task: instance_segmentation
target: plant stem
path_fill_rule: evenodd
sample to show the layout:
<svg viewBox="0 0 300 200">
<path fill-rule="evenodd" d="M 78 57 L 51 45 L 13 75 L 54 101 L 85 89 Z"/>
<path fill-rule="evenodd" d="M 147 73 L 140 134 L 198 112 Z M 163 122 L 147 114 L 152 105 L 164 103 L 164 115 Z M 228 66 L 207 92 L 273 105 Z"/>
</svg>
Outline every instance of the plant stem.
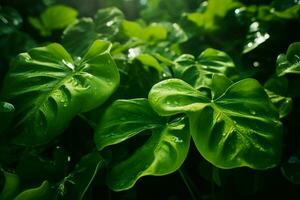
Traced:
<svg viewBox="0 0 300 200">
<path fill-rule="evenodd" d="M 178 171 L 181 177 L 189 192 L 192 199 L 193 200 L 197 200 L 196 196 L 193 190 L 191 185 L 191 181 L 189 177 L 187 175 L 183 168 L 182 167 L 178 169 Z"/>
</svg>

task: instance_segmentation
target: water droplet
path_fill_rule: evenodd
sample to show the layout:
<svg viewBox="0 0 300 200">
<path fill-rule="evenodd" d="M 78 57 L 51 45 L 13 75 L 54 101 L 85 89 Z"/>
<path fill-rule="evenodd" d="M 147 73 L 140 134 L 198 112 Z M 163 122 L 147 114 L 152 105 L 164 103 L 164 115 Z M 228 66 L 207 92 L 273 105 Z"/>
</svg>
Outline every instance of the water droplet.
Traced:
<svg viewBox="0 0 300 200">
<path fill-rule="evenodd" d="M 106 26 L 110 27 L 111 26 L 115 23 L 114 22 L 112 19 L 110 22 L 109 20 L 106 24 Z"/>
<path fill-rule="evenodd" d="M 169 76 L 165 73 L 163 73 L 162 76 L 163 78 L 167 78 Z"/>
<path fill-rule="evenodd" d="M 14 19 L 13 22 L 13 23 L 16 27 L 19 23 L 17 19 Z"/>
<path fill-rule="evenodd" d="M 257 68 L 258 67 L 260 66 L 260 63 L 256 61 L 254 61 L 253 64 L 253 66 Z"/>
<path fill-rule="evenodd" d="M 275 11 L 275 9 L 273 7 L 270 11 L 270 13 L 274 13 Z"/>
<path fill-rule="evenodd" d="M 235 15 L 240 15 L 243 10 L 242 8 L 239 8 L 234 10 Z"/>
<path fill-rule="evenodd" d="M 133 59 L 134 58 L 140 54 L 141 52 L 140 48 L 130 48 L 128 51 L 128 57 Z"/>
<path fill-rule="evenodd" d="M 69 162 L 71 161 L 71 157 L 69 155 L 67 158 L 68 163 Z"/>
<path fill-rule="evenodd" d="M 252 47 L 254 44 L 251 42 L 250 41 L 247 45 L 248 47 Z"/>
<path fill-rule="evenodd" d="M 252 110 L 249 112 L 253 115 L 256 115 L 256 112 L 253 110 Z"/>
</svg>

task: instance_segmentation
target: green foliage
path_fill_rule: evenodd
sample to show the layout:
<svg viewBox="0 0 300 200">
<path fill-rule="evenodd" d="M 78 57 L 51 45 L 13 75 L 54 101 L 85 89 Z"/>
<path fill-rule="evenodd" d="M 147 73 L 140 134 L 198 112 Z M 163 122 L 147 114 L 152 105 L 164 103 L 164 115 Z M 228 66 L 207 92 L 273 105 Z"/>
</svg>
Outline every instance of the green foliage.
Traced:
<svg viewBox="0 0 300 200">
<path fill-rule="evenodd" d="M 158 176 L 165 175 L 171 173 L 175 171 L 181 166 L 187 155 L 189 147 L 189 137 L 188 128 L 184 121 L 180 120 L 173 123 L 170 123 L 161 128 L 154 129 L 151 136 L 143 146 L 139 148 L 127 159 L 113 166 L 112 170 L 108 173 L 107 182 L 108 186 L 113 190 L 118 191 L 128 189 L 132 187 L 139 178 L 148 175 L 153 175 Z"/>
<path fill-rule="evenodd" d="M 116 67 L 109 53 L 110 47 L 110 43 L 102 41 L 95 41 L 83 58 L 78 58 L 74 61 L 62 46 L 58 44 L 51 44 L 45 47 L 36 48 L 31 50 L 27 53 L 20 54 L 13 63 L 11 68 L 5 79 L 2 94 L 5 98 L 12 101 L 17 108 L 16 117 L 19 121 L 15 124 L 18 134 L 15 139 L 15 143 L 26 145 L 36 145 L 48 143 L 64 130 L 72 118 L 79 113 L 90 110 L 102 104 L 113 92 L 119 83 L 119 75 Z"/>
<path fill-rule="evenodd" d="M 221 168 L 231 168 L 245 166 L 257 169 L 262 169 L 272 167 L 276 165 L 280 158 L 281 141 L 282 135 L 281 128 L 281 124 L 278 118 L 278 114 L 262 87 L 254 79 L 245 79 L 233 84 L 227 84 L 217 76 L 213 78 L 215 87 L 211 87 L 214 95 L 211 100 L 186 83 L 178 79 L 172 79 L 160 82 L 152 88 L 149 94 L 149 100 L 155 111 L 162 115 L 173 115 L 179 113 L 186 113 L 190 120 L 190 128 L 191 134 L 198 149 L 202 156 L 215 165 Z"/>
<path fill-rule="evenodd" d="M 243 199 L 267 197 L 271 198 L 283 194 L 299 195 L 299 191 L 294 184 L 300 185 L 299 170 L 300 146 L 298 133 L 300 84 L 300 58 L 299 27 L 300 2 L 291 0 L 246 1 L 242 0 L 172 0 L 88 1 L 78 0 L 4 1 L 0 8 L 0 183 L 0 199 L 8 200 L 39 199 L 157 199 L 158 195 L 160 199 Z"/>
<path fill-rule="evenodd" d="M 166 122 L 156 114 L 152 109 L 146 99 L 133 99 L 131 100 L 118 100 L 113 103 L 106 111 L 101 120 L 101 121 L 96 129 L 95 138 L 95 143 L 99 150 L 100 150 L 109 145 L 116 144 L 121 142 L 143 131 L 148 129 L 152 129 L 162 127 Z"/>
<path fill-rule="evenodd" d="M 202 87 L 207 87 L 211 86 L 212 74 L 221 74 L 233 79 L 238 75 L 234 64 L 231 58 L 224 52 L 209 48 L 202 52 L 196 60 L 191 57 L 187 55 L 183 55 L 175 60 L 177 64 L 174 70 L 177 78 L 179 78 L 185 81 L 190 84 L 194 87 L 198 89 Z M 183 62 L 187 59 L 188 62 Z"/>
<path fill-rule="evenodd" d="M 278 76 L 282 76 L 286 74 L 300 74 L 300 43 L 298 42 L 290 45 L 288 49 L 286 54 L 280 54 L 277 59 L 277 65 L 276 72 Z"/>
<path fill-rule="evenodd" d="M 82 18 L 78 20 L 66 29 L 63 34 L 62 38 L 62 42 L 66 49 L 76 56 L 82 56 L 85 52 L 95 40 L 100 39 L 111 39 L 114 35 L 118 33 L 121 22 L 124 18 L 123 14 L 119 9 L 112 7 L 113 8 L 108 8 L 100 10 L 94 15 L 94 19 L 90 18 Z M 80 40 L 80 43 L 77 42 Z"/>
<path fill-rule="evenodd" d="M 46 9 L 46 10 L 42 12 L 39 18 L 33 17 L 29 17 L 29 21 L 32 26 L 38 30 L 42 36 L 47 36 L 51 35 L 51 31 L 57 30 L 58 29 L 62 29 L 73 23 L 76 18 L 77 14 L 77 11 L 72 8 L 62 5 L 54 5 L 56 6 L 51 6 Z"/>
</svg>

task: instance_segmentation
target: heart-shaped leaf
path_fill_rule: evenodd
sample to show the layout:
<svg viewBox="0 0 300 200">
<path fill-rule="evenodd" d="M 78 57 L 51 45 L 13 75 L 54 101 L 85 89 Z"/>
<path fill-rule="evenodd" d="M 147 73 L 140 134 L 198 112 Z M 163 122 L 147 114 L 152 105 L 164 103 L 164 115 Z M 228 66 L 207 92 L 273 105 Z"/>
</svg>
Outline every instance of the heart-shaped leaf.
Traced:
<svg viewBox="0 0 300 200">
<path fill-rule="evenodd" d="M 114 91 L 119 83 L 119 75 L 118 70 L 114 62 L 109 53 L 111 43 L 99 40 L 94 42 L 86 54 L 81 60 L 75 61 L 61 45 L 57 44 L 51 44 L 45 47 L 41 47 L 30 50 L 28 53 L 22 53 L 15 59 L 5 80 L 2 92 L 2 97 L 14 104 L 16 109 L 15 126 L 18 134 L 15 139 L 15 143 L 27 145 L 37 145 L 47 143 L 61 133 L 66 127 L 71 119 L 80 112 L 84 112 L 92 109 L 102 104 Z"/>
<path fill-rule="evenodd" d="M 170 79 L 154 85 L 149 94 L 149 101 L 155 111 L 162 115 L 173 115 L 179 113 L 187 113 L 190 120 L 190 128 L 193 139 L 200 153 L 211 163 L 221 168 L 231 168 L 245 166 L 257 169 L 261 169 L 273 167 L 278 163 L 281 155 L 281 143 L 282 131 L 278 113 L 270 100 L 264 90 L 256 80 L 252 79 L 244 79 L 229 86 L 222 95 L 215 99 L 209 99 L 203 95 L 197 90 L 183 81 L 176 79 Z"/>
<path fill-rule="evenodd" d="M 95 143 L 100 150 L 109 145 L 116 144 L 126 140 L 146 130 L 152 130 L 152 134 L 145 144 L 138 148 L 133 155 L 126 159 L 113 165 L 112 169 L 108 175 L 107 182 L 110 188 L 116 191 L 125 190 L 131 188 L 140 177 L 148 175 L 162 175 L 172 173 L 180 167 L 187 155 L 189 147 L 190 136 L 188 132 L 188 128 L 184 118 L 179 118 L 173 122 L 167 123 L 167 119 L 159 116 L 152 109 L 147 99 L 132 99 L 130 100 L 117 100 L 109 107 L 102 118 L 95 135 Z"/>
<path fill-rule="evenodd" d="M 109 145 L 116 144 L 128 139 L 145 130 L 157 128 L 165 125 L 166 120 L 156 114 L 153 110 L 149 104 L 147 99 L 133 99 L 129 100 L 118 100 L 113 103 L 107 110 L 101 120 L 101 121 L 96 129 L 95 138 L 95 143 L 99 150 L 100 150 Z"/>
<path fill-rule="evenodd" d="M 115 191 L 119 191 L 128 189 L 132 187 L 139 178 L 147 175 L 151 175 L 158 176 L 165 175 L 171 173 L 175 171 L 181 166 L 185 159 L 187 155 L 189 147 L 190 140 L 190 136 L 188 132 L 188 128 L 184 120 L 180 120 L 173 123 L 168 124 L 161 128 L 154 129 L 152 135 L 144 145 L 135 151 L 135 153 L 127 159 L 118 164 L 115 165 L 109 173 L 107 179 L 107 183 L 109 187 Z"/>
<path fill-rule="evenodd" d="M 180 78 L 193 86 L 198 89 L 202 87 L 210 87 L 212 82 L 212 78 L 213 74 L 217 74 L 224 75 L 230 78 L 230 79 L 234 79 L 237 74 L 237 71 L 233 62 L 231 58 L 225 53 L 216 49 L 208 48 L 200 54 L 198 58 L 193 61 L 193 57 L 186 55 L 181 56 L 175 60 L 175 74 L 176 78 Z"/>
</svg>

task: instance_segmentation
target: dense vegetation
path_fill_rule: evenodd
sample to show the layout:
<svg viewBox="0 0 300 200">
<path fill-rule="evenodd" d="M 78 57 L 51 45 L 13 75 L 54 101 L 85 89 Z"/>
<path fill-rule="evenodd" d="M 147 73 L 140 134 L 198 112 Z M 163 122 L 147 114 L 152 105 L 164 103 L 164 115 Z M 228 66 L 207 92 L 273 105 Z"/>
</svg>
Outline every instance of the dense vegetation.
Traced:
<svg viewBox="0 0 300 200">
<path fill-rule="evenodd" d="M 81 199 L 227 199 L 298 198 L 300 190 L 300 138 L 298 128 L 300 108 L 300 2 L 296 0 L 185 0 L 128 0 L 124 1 L 68 0 L 1 0 L 0 9 L 0 194 L 0 200 Z"/>
</svg>

